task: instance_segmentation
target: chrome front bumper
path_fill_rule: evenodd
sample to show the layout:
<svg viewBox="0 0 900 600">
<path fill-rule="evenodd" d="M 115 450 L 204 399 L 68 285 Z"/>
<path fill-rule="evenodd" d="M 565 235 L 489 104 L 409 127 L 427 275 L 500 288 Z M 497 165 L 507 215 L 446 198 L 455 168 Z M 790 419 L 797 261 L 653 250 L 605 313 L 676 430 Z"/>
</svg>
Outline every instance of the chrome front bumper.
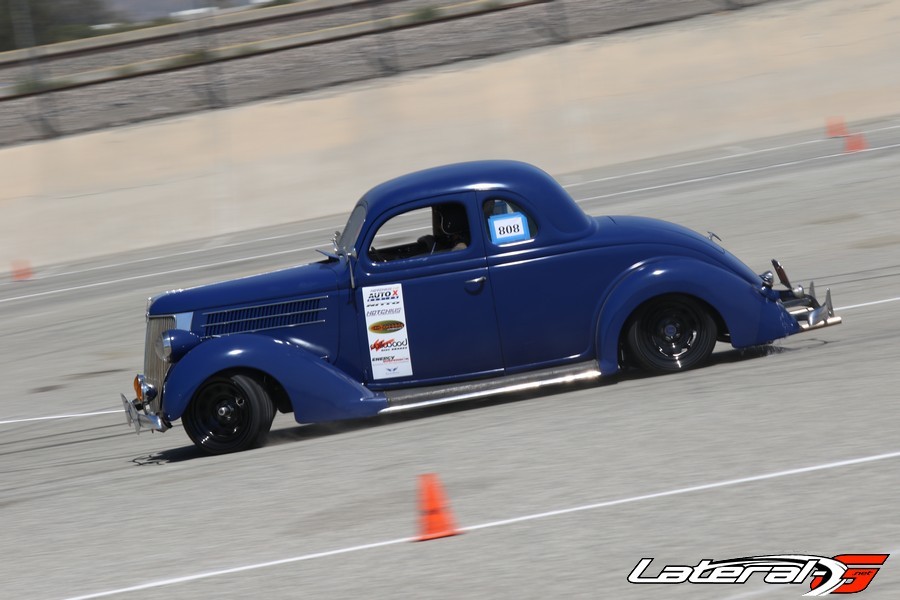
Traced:
<svg viewBox="0 0 900 600">
<path fill-rule="evenodd" d="M 152 431 L 158 431 L 163 432 L 170 428 L 159 415 L 146 413 L 138 409 L 136 405 L 137 400 L 129 401 L 123 393 L 121 397 L 126 417 L 126 423 L 134 428 L 138 435 L 142 429 L 148 429 Z"/>
<path fill-rule="evenodd" d="M 834 315 L 834 310 L 832 304 L 830 289 L 826 290 L 826 294 L 825 301 L 820 305 L 814 295 L 814 287 L 811 287 L 810 292 L 801 299 L 802 303 L 797 303 L 790 306 L 786 304 L 788 311 L 797 321 L 802 331 L 807 331 L 824 327 L 835 325 L 842 323 L 842 317 Z"/>
</svg>

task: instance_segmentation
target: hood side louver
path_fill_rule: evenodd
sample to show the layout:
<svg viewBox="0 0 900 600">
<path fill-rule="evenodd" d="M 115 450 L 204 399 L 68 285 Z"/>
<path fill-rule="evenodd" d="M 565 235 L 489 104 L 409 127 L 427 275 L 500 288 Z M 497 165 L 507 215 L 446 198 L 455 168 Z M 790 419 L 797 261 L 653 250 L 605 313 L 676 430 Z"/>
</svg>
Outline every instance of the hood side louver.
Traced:
<svg viewBox="0 0 900 600">
<path fill-rule="evenodd" d="M 283 328 L 324 322 L 326 308 L 323 303 L 327 296 L 311 298 L 207 312 L 202 313 L 203 337 L 211 337 Z"/>
</svg>

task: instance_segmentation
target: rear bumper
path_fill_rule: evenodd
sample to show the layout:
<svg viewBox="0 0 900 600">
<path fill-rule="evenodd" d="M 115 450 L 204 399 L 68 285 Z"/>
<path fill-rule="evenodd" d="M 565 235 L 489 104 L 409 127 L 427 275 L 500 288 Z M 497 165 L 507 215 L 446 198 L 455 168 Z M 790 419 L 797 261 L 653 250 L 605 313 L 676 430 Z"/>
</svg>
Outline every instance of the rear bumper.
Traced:
<svg viewBox="0 0 900 600">
<path fill-rule="evenodd" d="M 139 410 L 136 405 L 136 401 L 129 401 L 124 395 L 120 395 L 124 408 L 127 424 L 133 427 L 138 434 L 144 429 L 163 432 L 169 429 L 169 425 L 158 415 Z"/>
</svg>

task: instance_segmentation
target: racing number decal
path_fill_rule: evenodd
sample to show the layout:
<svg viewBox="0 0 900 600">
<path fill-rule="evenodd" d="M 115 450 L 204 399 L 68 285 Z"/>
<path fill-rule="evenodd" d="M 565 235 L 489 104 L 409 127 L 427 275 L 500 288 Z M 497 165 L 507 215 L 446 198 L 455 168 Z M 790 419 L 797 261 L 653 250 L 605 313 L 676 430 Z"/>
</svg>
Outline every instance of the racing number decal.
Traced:
<svg viewBox="0 0 900 600">
<path fill-rule="evenodd" d="M 508 214 L 498 215 L 493 216 L 488 219 L 491 241 L 495 244 L 499 244 L 530 239 L 531 237 L 528 225 L 527 220 L 522 213 L 512 213 Z"/>
</svg>

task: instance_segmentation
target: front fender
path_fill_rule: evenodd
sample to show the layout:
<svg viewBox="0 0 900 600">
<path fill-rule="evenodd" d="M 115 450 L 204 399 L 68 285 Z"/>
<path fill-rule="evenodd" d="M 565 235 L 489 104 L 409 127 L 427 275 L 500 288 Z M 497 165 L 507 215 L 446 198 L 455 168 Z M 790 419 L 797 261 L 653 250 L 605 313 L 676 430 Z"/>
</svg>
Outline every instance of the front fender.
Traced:
<svg viewBox="0 0 900 600">
<path fill-rule="evenodd" d="M 279 382 L 289 397 L 296 421 L 307 423 L 373 416 L 388 405 L 385 396 L 371 391 L 323 359 L 293 343 L 258 334 L 237 334 L 204 341 L 190 351 L 172 367 L 164 385 L 162 410 L 166 419 L 173 421 L 181 417 L 199 387 L 211 376 L 219 372 L 236 369 L 251 369 L 265 373 Z"/>
<path fill-rule="evenodd" d="M 622 330 L 633 311 L 649 299 L 666 294 L 686 294 L 700 299 L 717 311 L 728 328 L 732 345 L 737 348 L 762 344 L 796 333 L 800 330 L 796 321 L 781 304 L 764 296 L 758 288 L 739 275 L 714 264 L 687 257 L 664 257 L 641 263 L 623 275 L 614 285 L 602 303 L 598 320 L 597 342 L 599 366 L 602 373 L 606 374 L 618 371 L 618 347 Z"/>
</svg>

